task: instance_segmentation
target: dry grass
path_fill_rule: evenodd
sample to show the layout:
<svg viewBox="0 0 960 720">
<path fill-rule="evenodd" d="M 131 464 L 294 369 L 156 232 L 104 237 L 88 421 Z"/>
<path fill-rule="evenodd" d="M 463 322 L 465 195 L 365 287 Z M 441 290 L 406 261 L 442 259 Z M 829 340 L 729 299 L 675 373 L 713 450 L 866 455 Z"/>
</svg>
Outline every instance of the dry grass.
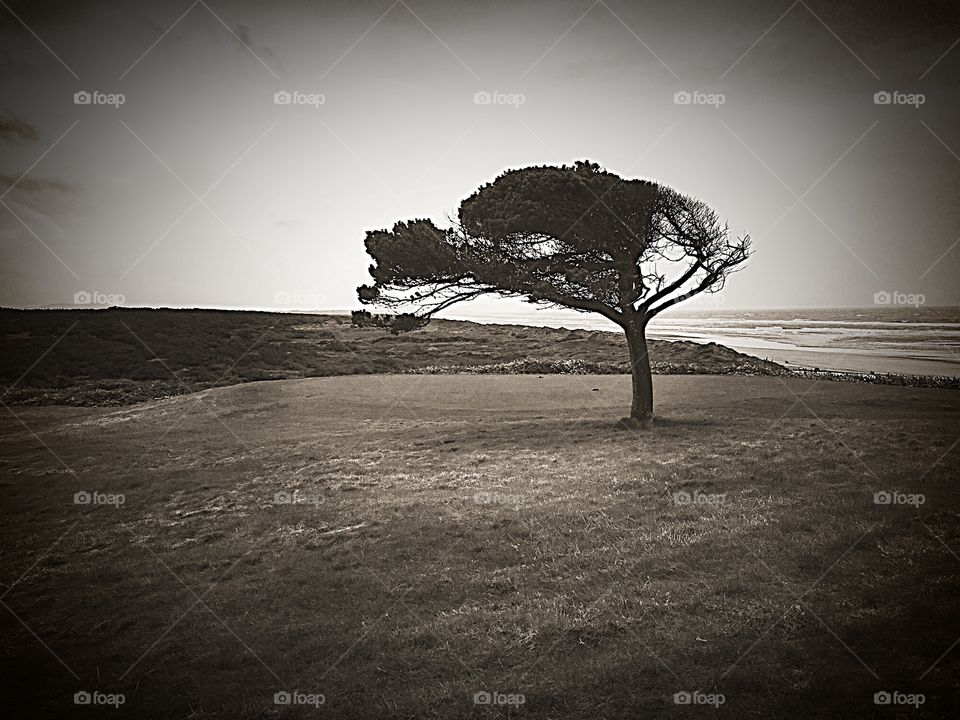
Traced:
<svg viewBox="0 0 960 720">
<path fill-rule="evenodd" d="M 612 423 L 625 411 L 628 377 L 440 376 L 412 375 L 254 383 L 124 408 L 12 408 L 37 435 L 8 414 L 0 440 L 5 500 L 2 563 L 7 605 L 37 636 L 4 610 L 2 668 L 15 714 L 74 717 L 73 693 L 82 688 L 126 693 L 120 717 L 437 717 L 634 718 L 713 713 L 713 708 L 676 706 L 673 693 L 698 689 L 726 696 L 720 713 L 734 717 L 876 717 L 873 694 L 882 689 L 926 693 L 926 705 L 910 716 L 942 716 L 953 700 L 960 649 L 942 656 L 960 634 L 956 431 L 960 402 L 957 392 L 737 377 L 657 377 L 660 419 L 650 433 L 615 431 Z M 274 706 L 273 693 L 285 689 L 326 695 L 321 709 Z M 125 494 L 122 508 L 75 506 L 72 493 L 82 489 Z M 473 705 L 473 694 L 484 689 L 526 696 L 520 709 Z M 879 489 L 925 494 L 920 508 L 875 505 Z M 298 498 L 295 504 L 278 503 L 277 492 Z M 702 501 L 677 504 L 676 492 Z"/>
</svg>

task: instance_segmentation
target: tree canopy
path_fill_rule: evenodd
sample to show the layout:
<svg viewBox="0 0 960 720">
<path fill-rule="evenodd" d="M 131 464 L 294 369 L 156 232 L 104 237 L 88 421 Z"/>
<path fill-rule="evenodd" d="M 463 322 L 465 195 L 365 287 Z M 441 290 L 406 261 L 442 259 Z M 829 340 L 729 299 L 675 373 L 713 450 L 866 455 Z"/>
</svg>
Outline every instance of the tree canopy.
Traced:
<svg viewBox="0 0 960 720">
<path fill-rule="evenodd" d="M 462 202 L 456 222 L 442 229 L 427 218 L 396 223 L 392 229 L 367 232 L 366 249 L 376 262 L 369 268 L 375 283 L 358 288 L 360 301 L 393 308 L 414 307 L 418 317 L 426 319 L 450 305 L 487 294 L 522 297 L 531 302 L 599 313 L 619 325 L 649 317 L 700 292 L 715 292 L 723 287 L 726 277 L 746 260 L 750 251 L 749 237 L 730 238 L 728 226 L 704 203 L 648 180 L 627 180 L 585 161 L 571 166 L 542 166 L 509 170 Z M 679 263 L 684 267 L 678 272 L 669 272 Z"/>
</svg>

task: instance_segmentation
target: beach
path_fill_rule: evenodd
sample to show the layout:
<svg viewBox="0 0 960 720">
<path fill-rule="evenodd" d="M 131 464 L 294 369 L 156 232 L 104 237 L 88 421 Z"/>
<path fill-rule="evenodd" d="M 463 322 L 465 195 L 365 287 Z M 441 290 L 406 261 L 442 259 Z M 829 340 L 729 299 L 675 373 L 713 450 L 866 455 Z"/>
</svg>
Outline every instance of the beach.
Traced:
<svg viewBox="0 0 960 720">
<path fill-rule="evenodd" d="M 650 338 L 668 340 L 687 340 L 699 343 L 713 342 L 756 357 L 773 361 L 788 367 L 868 373 L 891 373 L 915 375 L 960 376 L 960 308 L 911 308 L 880 306 L 858 309 L 739 310 L 708 309 L 685 312 L 665 313 L 651 321 L 648 332 Z M 527 324 L 620 332 L 613 324 L 597 316 L 550 310 L 532 310 L 523 314 L 500 315 L 489 313 L 473 319 L 488 322 L 523 322 Z"/>
</svg>

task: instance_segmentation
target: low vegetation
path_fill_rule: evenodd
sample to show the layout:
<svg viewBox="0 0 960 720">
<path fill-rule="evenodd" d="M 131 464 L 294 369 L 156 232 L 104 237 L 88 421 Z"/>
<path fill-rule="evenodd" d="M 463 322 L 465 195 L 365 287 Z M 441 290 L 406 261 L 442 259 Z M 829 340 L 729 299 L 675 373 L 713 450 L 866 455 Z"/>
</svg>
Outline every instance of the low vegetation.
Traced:
<svg viewBox="0 0 960 720">
<path fill-rule="evenodd" d="M 806 718 L 947 717 L 955 706 L 960 630 L 960 456 L 957 452 L 960 395 L 951 391 L 762 377 L 658 376 L 659 417 L 652 433 L 617 432 L 611 425 L 629 406 L 629 377 L 606 375 L 391 375 L 244 384 L 122 408 L 18 407 L 0 417 L 0 458 L 5 508 L 0 559 L 4 588 L 0 663 L 9 717 L 94 717 L 98 709 L 73 706 L 76 691 L 123 693 L 126 704 L 110 718 L 488 718 L 787 717 Z M 874 705 L 877 692 L 924 695 L 921 709 Z M 122 505 L 73 504 L 78 491 L 124 497 Z M 322 706 L 274 704 L 276 692 L 324 698 Z M 674 704 L 683 691 L 720 702 L 720 708 Z M 476 705 L 473 697 L 487 691 L 516 705 Z"/>
<path fill-rule="evenodd" d="M 397 335 L 379 327 L 353 327 L 348 316 L 199 310 L 114 309 L 102 310 L 21 311 L 0 309 L 0 383 L 11 389 L 3 402 L 28 404 L 119 405 L 252 381 L 411 371 L 434 366 L 486 366 L 534 358 L 541 363 L 584 363 L 586 367 L 624 367 L 629 357 L 624 338 L 615 333 L 437 320 L 422 329 Z M 663 373 L 776 372 L 780 367 L 716 345 L 705 346 L 687 342 L 650 341 L 653 365 Z"/>
</svg>

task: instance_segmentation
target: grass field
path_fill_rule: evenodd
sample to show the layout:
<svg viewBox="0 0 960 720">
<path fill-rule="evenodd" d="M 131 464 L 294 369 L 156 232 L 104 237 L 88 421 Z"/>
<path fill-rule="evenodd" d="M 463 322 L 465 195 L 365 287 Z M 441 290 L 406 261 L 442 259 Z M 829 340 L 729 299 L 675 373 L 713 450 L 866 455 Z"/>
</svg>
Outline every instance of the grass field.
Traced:
<svg viewBox="0 0 960 720">
<path fill-rule="evenodd" d="M 4 517 L 2 531 L 2 670 L 9 717 L 371 718 L 946 717 L 956 702 L 960 659 L 960 496 L 958 492 L 960 396 L 956 391 L 748 377 L 656 376 L 659 420 L 651 433 L 616 431 L 613 422 L 626 412 L 630 378 L 622 376 L 372 376 L 246 383 L 122 408 L 11 407 L 0 423 Z M 75 707 L 72 695 L 81 690 L 125 694 L 120 710 Z M 925 694 L 921 708 L 875 706 L 878 691 Z M 873 495 L 884 490 L 924 496 L 921 505 L 876 505 Z M 275 692 L 323 694 L 323 705 L 275 705 Z M 123 505 L 73 504 L 80 491 L 123 495 Z M 674 693 L 698 690 L 723 705 L 676 705 Z M 495 691 L 516 705 L 476 705 L 474 694 Z"/>
</svg>

